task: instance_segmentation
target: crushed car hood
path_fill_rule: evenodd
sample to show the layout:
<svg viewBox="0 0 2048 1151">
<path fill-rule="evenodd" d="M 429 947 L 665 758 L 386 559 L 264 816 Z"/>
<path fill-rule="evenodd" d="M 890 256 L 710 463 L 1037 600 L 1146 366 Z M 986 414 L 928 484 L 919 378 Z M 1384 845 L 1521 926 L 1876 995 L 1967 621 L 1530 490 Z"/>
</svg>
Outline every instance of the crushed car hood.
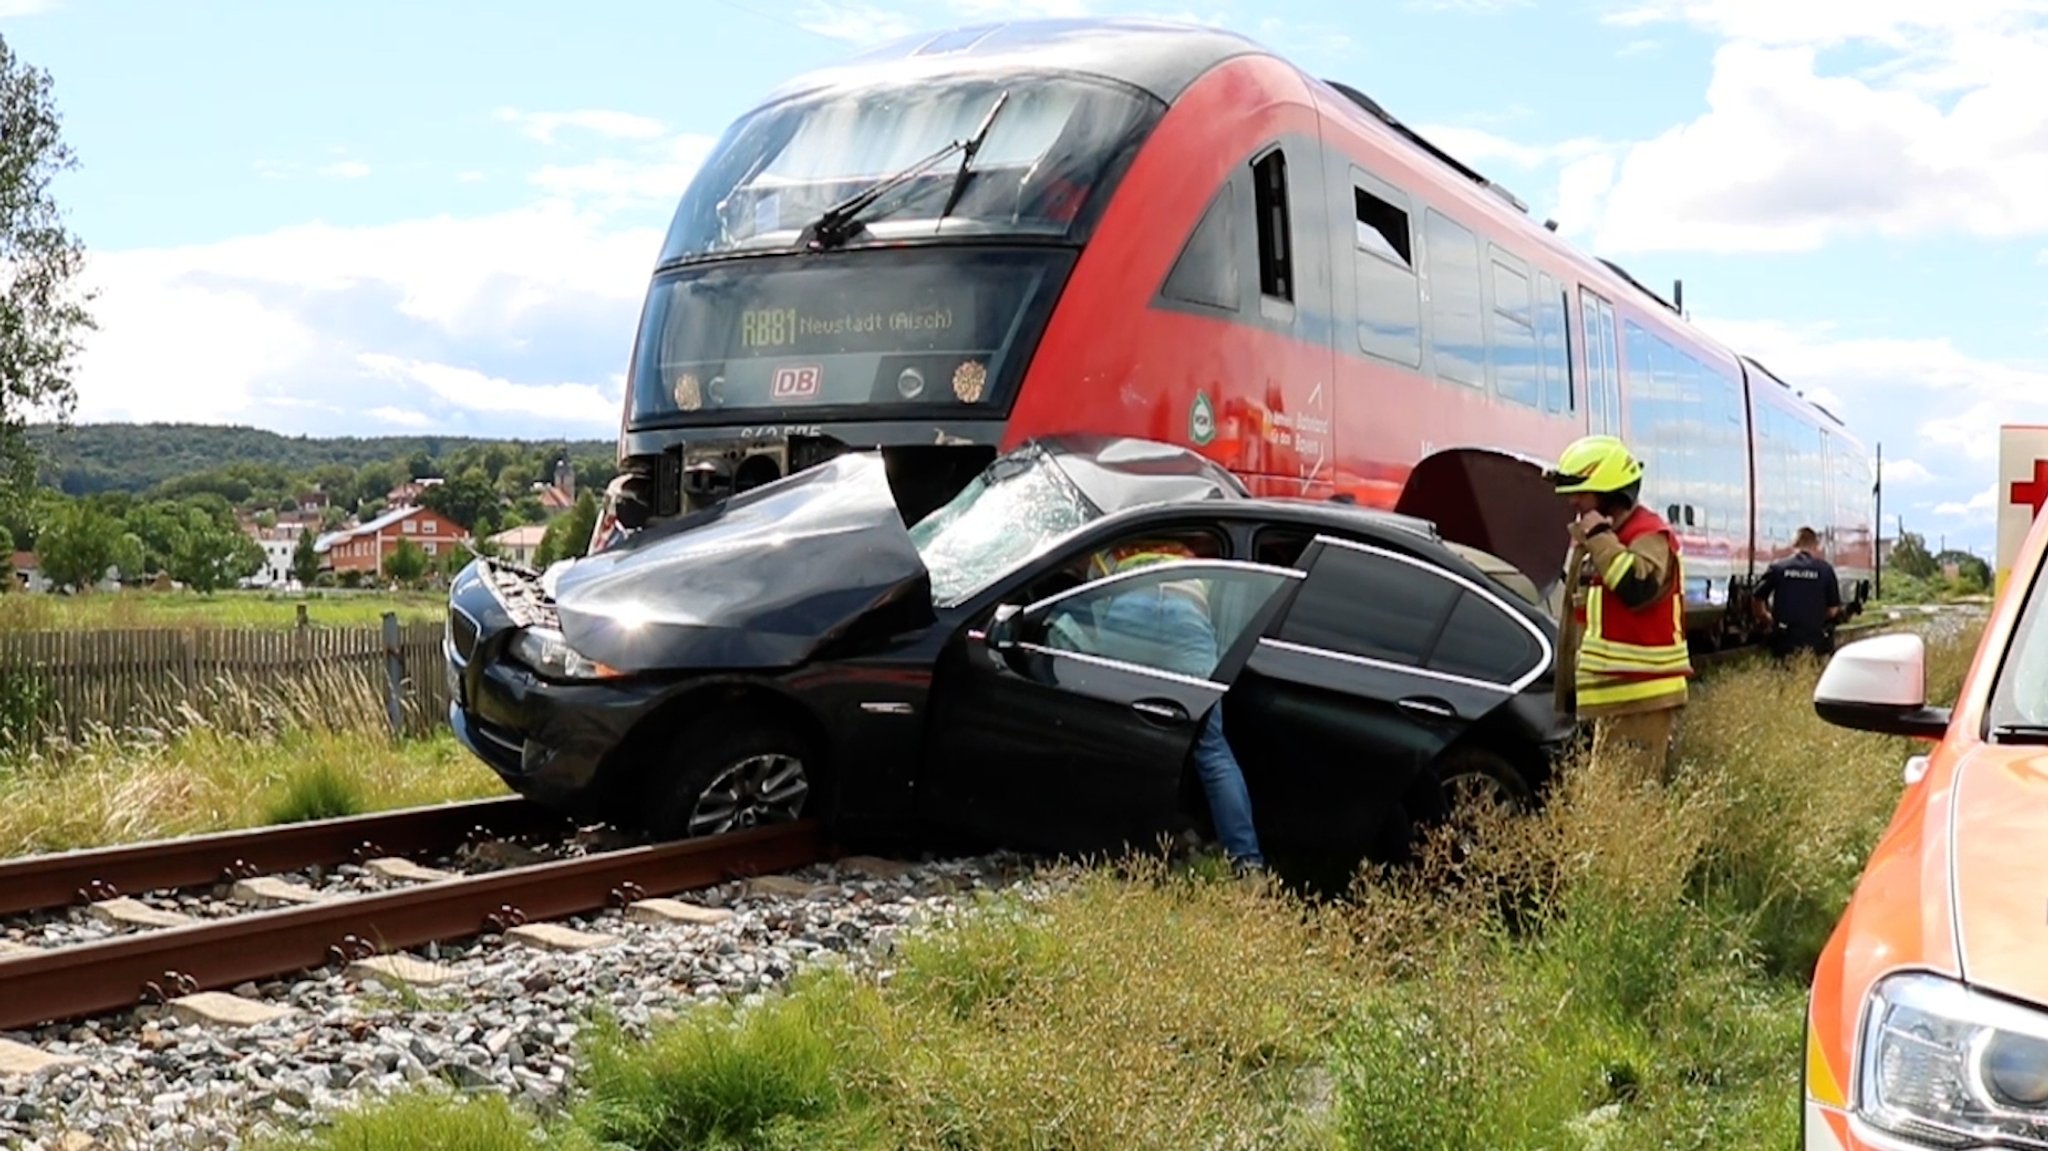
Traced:
<svg viewBox="0 0 2048 1151">
<path fill-rule="evenodd" d="M 901 521 L 881 458 L 874 453 L 848 453 L 672 522 L 649 528 L 611 548 L 565 566 L 554 581 L 553 600 L 565 640 L 581 654 L 625 672 L 797 666 L 866 620 L 892 631 L 921 626 L 934 620 L 928 573 Z"/>
<path fill-rule="evenodd" d="M 2037 1004 L 2048 1004 L 2048 927 L 2041 910 L 2048 901 L 2048 871 L 2040 845 L 2048 842 L 2048 748 L 1987 745 L 1976 749 L 1958 766 L 1950 849 L 1959 951 L 1966 980 L 1975 986 Z"/>
</svg>

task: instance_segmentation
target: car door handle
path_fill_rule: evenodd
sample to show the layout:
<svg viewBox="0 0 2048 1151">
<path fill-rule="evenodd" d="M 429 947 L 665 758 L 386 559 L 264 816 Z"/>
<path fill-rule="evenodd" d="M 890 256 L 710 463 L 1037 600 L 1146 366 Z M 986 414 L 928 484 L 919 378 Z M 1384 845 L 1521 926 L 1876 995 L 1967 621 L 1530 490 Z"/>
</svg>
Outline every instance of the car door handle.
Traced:
<svg viewBox="0 0 2048 1151">
<path fill-rule="evenodd" d="M 1397 706 L 1408 712 L 1425 714 L 1440 718 L 1456 718 L 1457 713 L 1455 709 L 1443 701 L 1428 697 L 1407 697 L 1398 701 Z"/>
<path fill-rule="evenodd" d="M 1154 722 L 1183 723 L 1189 719 L 1189 714 L 1185 708 L 1176 702 L 1160 700 L 1139 700 L 1130 705 L 1132 710 Z"/>
</svg>

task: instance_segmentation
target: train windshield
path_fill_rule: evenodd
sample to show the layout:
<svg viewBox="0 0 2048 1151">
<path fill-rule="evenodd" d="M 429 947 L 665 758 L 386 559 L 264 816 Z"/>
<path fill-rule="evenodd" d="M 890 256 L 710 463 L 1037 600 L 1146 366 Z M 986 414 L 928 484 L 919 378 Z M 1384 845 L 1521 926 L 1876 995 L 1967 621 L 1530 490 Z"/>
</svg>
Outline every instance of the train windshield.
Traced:
<svg viewBox="0 0 2048 1151">
<path fill-rule="evenodd" d="M 633 366 L 630 423 L 635 427 L 781 422 L 808 424 L 850 420 L 1002 417 L 1075 256 L 1067 248 L 944 247 L 840 252 L 692 265 L 656 275 L 643 316 Z"/>
<path fill-rule="evenodd" d="M 938 236 L 1035 236 L 1076 240 L 1163 106 L 1149 96 L 1105 83 L 1067 76 L 1005 75 L 831 86 L 761 108 L 736 123 L 718 143 L 680 203 L 662 251 L 662 264 L 711 255 L 793 246 L 802 229 L 832 206 L 972 135 L 1002 102 L 962 182 L 960 157 L 947 159 L 892 189 L 859 215 L 868 231 L 851 242 Z"/>
</svg>

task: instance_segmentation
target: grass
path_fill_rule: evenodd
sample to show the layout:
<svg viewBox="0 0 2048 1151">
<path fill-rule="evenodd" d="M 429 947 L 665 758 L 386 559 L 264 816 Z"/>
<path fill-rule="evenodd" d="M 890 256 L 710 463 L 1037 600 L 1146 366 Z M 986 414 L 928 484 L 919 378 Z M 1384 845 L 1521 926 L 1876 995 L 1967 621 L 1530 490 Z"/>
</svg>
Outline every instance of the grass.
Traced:
<svg viewBox="0 0 2048 1151">
<path fill-rule="evenodd" d="M 1574 765 L 1542 814 L 1487 826 L 1476 850 L 1457 858 L 1439 847 L 1413 868 L 1360 874 L 1348 900 L 1315 902 L 1147 857 L 1054 877 L 1040 898 L 994 897 L 952 926 L 910 939 L 888 960 L 890 978 L 837 968 L 810 972 L 757 1006 L 700 1006 L 638 1038 L 604 1025 L 585 1031 L 582 1072 L 567 1106 L 540 1116 L 497 1098 L 422 1094 L 372 1106 L 278 1145 L 318 1148 L 862 1148 L 1114 1151 L 1192 1147 L 1373 1151 L 1791 1146 L 1796 1140 L 1805 976 L 1898 797 L 1900 765 L 1913 744 L 1823 726 L 1807 707 L 1817 663 L 1732 670 L 1697 689 L 1680 731 L 1679 780 L 1668 788 L 1622 780 L 1599 764 Z M 1974 634 L 1932 641 L 1929 689 L 1937 700 L 1954 696 Z"/>
<path fill-rule="evenodd" d="M 435 621 L 445 610 L 445 592 L 316 592 L 293 595 L 254 591 L 221 591 L 209 596 L 183 591 L 160 592 L 130 589 L 112 593 L 96 592 L 82 595 L 0 594 L 0 630 L 142 629 L 208 627 L 281 629 L 296 626 L 298 606 L 305 605 L 311 626 L 345 628 L 378 626 L 385 611 L 397 612 L 401 623 Z"/>
<path fill-rule="evenodd" d="M 193 702 L 168 706 L 146 728 L 92 728 L 79 738 L 0 741 L 0 856 L 59 851 L 504 794 L 503 784 L 443 729 L 431 738 L 397 741 L 390 736 L 383 704 L 367 677 L 332 669 L 301 674 L 266 685 L 224 680 Z"/>
</svg>

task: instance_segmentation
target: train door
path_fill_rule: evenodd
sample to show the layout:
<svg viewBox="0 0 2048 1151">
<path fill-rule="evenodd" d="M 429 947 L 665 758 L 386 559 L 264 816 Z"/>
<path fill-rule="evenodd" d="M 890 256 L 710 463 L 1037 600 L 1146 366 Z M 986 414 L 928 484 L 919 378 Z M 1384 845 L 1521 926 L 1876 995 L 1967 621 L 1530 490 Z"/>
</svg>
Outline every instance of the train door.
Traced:
<svg viewBox="0 0 2048 1151">
<path fill-rule="evenodd" d="M 1582 324 L 1586 358 L 1587 399 L 1586 410 L 1588 431 L 1597 434 L 1621 434 L 1620 368 L 1615 314 L 1612 304 L 1589 289 L 1582 287 L 1580 292 Z"/>
<path fill-rule="evenodd" d="M 1254 447 L 1254 470 L 1307 494 L 1332 480 L 1335 461 L 1334 347 L 1316 320 L 1332 314 L 1332 255 L 1328 241 L 1333 225 L 1323 193 L 1324 177 L 1321 154 L 1314 141 L 1292 136 L 1254 155 L 1250 163 L 1252 226 L 1244 240 L 1257 273 L 1257 325 L 1288 338 L 1286 353 L 1263 358 L 1251 397 L 1253 409 L 1263 414 L 1263 441 Z M 1223 418 L 1242 420 L 1253 413 L 1202 411 L 1199 407 L 1190 413 L 1190 440 L 1200 448 Z"/>
</svg>

